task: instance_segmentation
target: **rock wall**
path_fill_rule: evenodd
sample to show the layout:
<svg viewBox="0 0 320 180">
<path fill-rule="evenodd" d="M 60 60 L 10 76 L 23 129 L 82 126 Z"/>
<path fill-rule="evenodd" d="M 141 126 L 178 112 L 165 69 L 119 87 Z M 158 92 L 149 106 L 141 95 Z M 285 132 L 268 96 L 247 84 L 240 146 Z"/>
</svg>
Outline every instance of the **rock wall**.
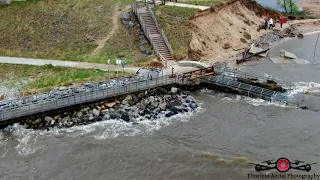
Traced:
<svg viewBox="0 0 320 180">
<path fill-rule="evenodd" d="M 139 48 L 140 52 L 147 55 L 151 55 L 152 53 L 152 47 L 150 43 L 147 38 L 146 38 L 142 29 L 137 19 L 133 13 L 131 12 L 126 12 L 121 15 L 121 22 L 125 25 L 126 25 L 131 35 L 135 30 L 136 28 L 136 32 L 139 36 Z"/>
<path fill-rule="evenodd" d="M 198 108 L 198 105 L 191 96 L 177 88 L 173 87 L 170 89 L 163 88 L 146 91 L 136 95 L 129 95 L 122 99 L 110 102 L 101 102 L 88 106 L 76 111 L 67 112 L 53 116 L 47 116 L 35 119 L 27 119 L 19 122 L 27 128 L 40 129 L 48 129 L 54 127 L 65 128 L 77 125 L 84 125 L 100 121 L 106 121 L 112 119 L 117 119 L 117 120 L 129 123 L 137 124 L 141 121 L 155 121 L 160 118 L 167 118 L 180 113 L 184 113 L 194 111 Z"/>
</svg>

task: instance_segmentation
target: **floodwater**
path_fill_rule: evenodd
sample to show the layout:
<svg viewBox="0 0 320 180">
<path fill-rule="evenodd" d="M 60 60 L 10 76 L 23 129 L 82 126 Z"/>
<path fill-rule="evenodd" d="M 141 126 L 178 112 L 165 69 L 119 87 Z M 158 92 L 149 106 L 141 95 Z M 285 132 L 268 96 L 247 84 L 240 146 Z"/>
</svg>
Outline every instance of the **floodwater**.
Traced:
<svg viewBox="0 0 320 180">
<path fill-rule="evenodd" d="M 59 130 L 41 131 L 27 130 L 16 125 L 0 133 L 0 180 L 15 179 L 33 179 L 37 180 L 62 179 L 86 180 L 90 179 L 107 180 L 205 180 L 237 180 L 248 179 L 248 173 L 258 174 L 250 162 L 256 163 L 267 160 L 276 160 L 281 157 L 312 163 L 320 162 L 319 154 L 320 150 L 320 112 L 313 110 L 302 110 L 292 106 L 239 96 L 221 93 L 204 89 L 191 94 L 201 106 L 196 113 L 177 116 L 152 122 L 147 122 L 135 125 L 114 121 L 99 122 L 94 124 Z M 320 91 L 320 84 L 319 69 L 320 54 L 318 50 L 314 63 L 304 65 L 288 64 L 282 65 L 274 64 L 269 60 L 253 61 L 240 66 L 241 70 L 292 81 L 296 84 L 294 88 L 296 92 L 308 91 L 315 99 Z M 276 55 L 279 47 L 290 51 L 291 43 L 298 40 L 289 40 L 282 44 L 277 45 L 270 55 Z M 298 41 L 306 46 L 313 48 L 315 34 Z M 320 174 L 320 164 L 314 164 L 310 173 Z M 304 171 L 290 170 L 289 173 L 298 174 L 308 174 Z M 299 55 L 303 55 L 304 47 L 300 47 L 295 51 Z M 263 173 L 277 173 L 274 169 Z M 304 58 L 310 58 L 307 52 Z"/>
<path fill-rule="evenodd" d="M 256 0 L 258 3 L 266 7 L 267 7 L 281 11 L 283 11 L 283 9 L 279 8 L 277 4 L 277 0 Z M 293 0 L 297 3 L 302 1 L 304 0 Z M 302 9 L 300 6 L 299 8 L 300 12 Z"/>
</svg>

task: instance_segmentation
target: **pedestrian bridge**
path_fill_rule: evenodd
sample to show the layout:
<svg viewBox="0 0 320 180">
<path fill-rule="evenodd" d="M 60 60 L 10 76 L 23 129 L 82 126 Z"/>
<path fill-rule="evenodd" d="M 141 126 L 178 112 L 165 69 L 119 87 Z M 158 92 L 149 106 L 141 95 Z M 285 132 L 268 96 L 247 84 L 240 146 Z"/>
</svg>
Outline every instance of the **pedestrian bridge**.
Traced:
<svg viewBox="0 0 320 180">
<path fill-rule="evenodd" d="M 129 82 L 125 84 L 118 84 L 112 87 L 98 87 L 88 92 L 75 92 L 61 93 L 63 96 L 53 99 L 46 99 L 42 98 L 38 95 L 7 101 L 0 101 L 0 125 L 5 125 L 20 121 L 19 119 L 38 116 L 43 116 L 51 112 L 59 112 L 63 110 L 84 104 L 96 102 L 146 90 L 165 86 L 186 85 L 194 85 L 194 81 L 198 81 L 204 86 L 212 86 L 220 90 L 249 96 L 262 98 L 268 100 L 277 99 L 275 100 L 285 101 L 285 93 L 280 92 L 273 90 L 237 81 L 241 78 L 256 78 L 262 80 L 271 80 L 268 78 L 264 77 L 223 68 L 215 67 L 214 69 L 215 73 L 210 73 L 206 76 L 200 76 L 194 80 L 186 79 L 181 79 L 181 74 L 161 76 L 139 80 Z M 273 80 L 285 87 L 289 87 L 288 83 L 278 80 Z M 189 73 L 184 73 L 185 75 Z"/>
</svg>

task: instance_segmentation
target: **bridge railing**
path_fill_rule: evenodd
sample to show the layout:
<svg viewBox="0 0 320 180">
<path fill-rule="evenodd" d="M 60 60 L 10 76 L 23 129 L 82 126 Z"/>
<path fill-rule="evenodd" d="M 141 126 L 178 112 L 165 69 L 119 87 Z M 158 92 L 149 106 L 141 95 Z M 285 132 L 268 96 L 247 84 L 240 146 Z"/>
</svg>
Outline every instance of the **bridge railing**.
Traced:
<svg viewBox="0 0 320 180">
<path fill-rule="evenodd" d="M 262 76 L 260 75 L 243 72 L 236 70 L 234 70 L 229 68 L 225 68 L 217 67 L 219 68 L 215 68 L 215 71 L 220 74 L 231 77 L 236 78 L 247 78 L 254 79 L 265 80 L 265 81 L 269 80 L 273 80 L 278 84 L 289 89 L 289 90 L 293 90 L 292 89 L 294 85 L 294 83 L 293 82 L 285 81 L 279 79 L 268 77 Z"/>
<path fill-rule="evenodd" d="M 125 85 L 116 87 L 112 87 L 104 89 L 95 90 L 88 92 L 75 93 L 67 97 L 50 101 L 45 101 L 37 103 L 20 106 L 16 108 L 8 109 L 4 109 L 0 111 L 0 122 L 7 120 L 21 117 L 53 110 L 68 107 L 85 103 L 93 102 L 99 100 L 101 100 L 120 95 L 123 95 L 144 90 L 176 83 L 177 82 L 177 78 L 169 76 L 160 76 L 156 78 L 133 82 Z"/>
<path fill-rule="evenodd" d="M 279 94 L 277 92 L 272 90 L 244 83 L 235 81 L 232 78 L 228 77 L 220 76 L 218 77 L 210 76 L 208 79 L 209 82 L 213 82 L 216 84 L 230 88 L 239 91 L 248 93 L 246 95 L 250 97 L 252 95 L 254 95 L 254 97 L 259 97 L 259 98 L 271 100 L 276 94 Z"/>
</svg>

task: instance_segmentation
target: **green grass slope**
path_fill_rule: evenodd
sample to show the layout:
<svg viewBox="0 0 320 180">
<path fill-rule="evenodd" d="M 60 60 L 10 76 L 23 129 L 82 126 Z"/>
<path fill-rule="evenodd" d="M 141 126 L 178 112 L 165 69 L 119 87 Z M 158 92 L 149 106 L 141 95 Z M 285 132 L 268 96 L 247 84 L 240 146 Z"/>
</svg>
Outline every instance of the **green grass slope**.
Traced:
<svg viewBox="0 0 320 180">
<path fill-rule="evenodd" d="M 119 10 L 129 6 L 134 0 L 44 0 L 36 1 L 30 0 L 26 2 L 14 2 L 9 5 L 0 5 L 0 56 L 9 56 L 38 58 L 81 61 L 104 62 L 109 58 L 115 58 L 119 53 L 123 53 L 127 58 L 131 59 L 138 58 L 140 53 L 138 48 L 136 36 L 130 35 L 125 26 L 121 24 L 119 18 L 119 29 L 115 35 L 107 42 L 100 55 L 96 57 L 89 56 L 97 46 L 97 40 L 103 39 L 109 32 L 113 25 L 112 18 L 116 4 L 119 4 Z"/>
</svg>

